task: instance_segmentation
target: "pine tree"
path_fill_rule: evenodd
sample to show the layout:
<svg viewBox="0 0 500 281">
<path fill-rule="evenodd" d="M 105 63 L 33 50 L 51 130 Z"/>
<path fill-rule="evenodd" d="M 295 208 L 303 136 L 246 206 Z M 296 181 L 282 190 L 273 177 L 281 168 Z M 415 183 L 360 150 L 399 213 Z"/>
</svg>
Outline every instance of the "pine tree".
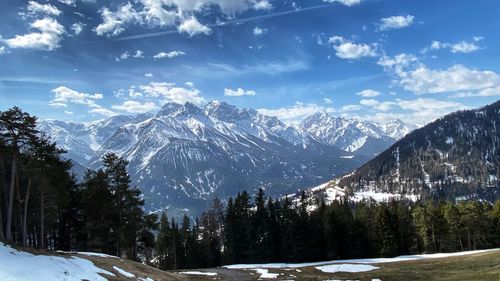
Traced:
<svg viewBox="0 0 500 281">
<path fill-rule="evenodd" d="M 140 191 L 136 188 L 130 188 L 130 177 L 126 169 L 128 162 L 112 153 L 108 153 L 103 158 L 104 170 L 107 175 L 113 196 L 113 202 L 116 219 L 113 226 L 115 230 L 115 243 L 118 256 L 122 256 L 123 252 L 129 257 L 136 260 L 136 238 L 139 233 L 143 215 L 143 212 L 141 208 L 144 204 Z"/>
<path fill-rule="evenodd" d="M 22 111 L 19 107 L 14 107 L 6 111 L 0 113 L 0 135 L 9 148 L 11 156 L 11 165 L 10 186 L 8 190 L 6 211 L 7 209 L 5 234 L 7 242 L 13 240 L 12 232 L 14 203 L 14 192 L 18 165 L 17 161 L 20 153 L 30 141 L 37 134 L 36 127 L 36 118 Z"/>
<path fill-rule="evenodd" d="M 85 231 L 87 235 L 87 243 L 88 250 L 92 250 L 109 254 L 116 254 L 116 246 L 114 240 L 116 229 L 112 227 L 115 223 L 114 211 L 110 205 L 113 199 L 113 196 L 109 187 L 109 180 L 106 174 L 103 170 L 98 170 L 97 172 L 91 171 L 87 171 L 83 185 L 84 189 L 83 202 L 85 202 L 84 208 L 85 222 Z"/>
<path fill-rule="evenodd" d="M 171 253 L 172 238 L 170 224 L 166 213 L 161 214 L 159 230 L 157 237 L 155 251 L 157 258 L 157 262 L 158 268 L 164 270 L 172 268 L 171 263 L 172 251 Z"/>
<path fill-rule="evenodd" d="M 398 238 L 398 229 L 397 222 L 394 220 L 396 219 L 391 213 L 387 205 L 382 203 L 375 214 L 375 223 L 377 236 L 378 246 L 379 255 L 383 257 L 390 257 L 397 256 L 399 248 L 400 248 Z"/>
<path fill-rule="evenodd" d="M 260 261 L 267 262 L 269 257 L 269 252 L 267 247 L 269 238 L 268 236 L 267 227 L 268 216 L 266 206 L 266 199 L 264 190 L 260 187 L 255 197 L 255 212 L 252 213 L 251 218 L 250 235 L 249 240 L 251 244 L 250 249 L 250 262 L 255 261 Z"/>
</svg>

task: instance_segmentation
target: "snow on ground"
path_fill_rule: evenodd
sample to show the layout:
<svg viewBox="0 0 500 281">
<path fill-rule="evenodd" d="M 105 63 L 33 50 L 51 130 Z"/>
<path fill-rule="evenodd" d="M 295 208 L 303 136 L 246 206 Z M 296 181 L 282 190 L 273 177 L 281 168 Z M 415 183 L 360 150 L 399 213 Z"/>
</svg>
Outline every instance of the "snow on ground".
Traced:
<svg viewBox="0 0 500 281">
<path fill-rule="evenodd" d="M 124 276 L 130 278 L 135 278 L 135 275 L 126 271 L 122 269 L 117 266 L 113 266 L 113 270 L 114 269 L 119 273 Z"/>
<path fill-rule="evenodd" d="M 101 253 L 89 252 L 75 252 L 78 254 L 82 255 L 91 256 L 107 258 L 115 258 L 119 259 L 119 257 L 106 254 Z"/>
<path fill-rule="evenodd" d="M 269 273 L 267 269 L 263 269 L 260 268 L 256 269 L 252 269 L 254 270 L 259 274 L 261 279 L 273 279 L 278 277 L 280 275 L 277 273 Z"/>
<path fill-rule="evenodd" d="M 354 158 L 354 155 L 344 155 L 339 158 L 346 159 L 350 159 Z"/>
<path fill-rule="evenodd" d="M 217 274 L 218 273 L 210 272 L 193 271 L 186 271 L 184 272 L 179 272 L 179 274 L 191 275 L 195 275 L 212 276 L 216 276 Z"/>
<path fill-rule="evenodd" d="M 56 281 L 60 280 L 69 281 L 78 281 L 82 280 L 103 281 L 107 280 L 98 273 L 111 276 L 115 276 L 115 274 L 97 267 L 91 261 L 77 257 L 66 258 L 57 256 L 39 255 L 33 255 L 33 254 L 16 250 L 7 245 L 0 243 L 0 274 L 2 281 L 50 280 Z M 25 270 L 28 265 L 30 270 Z"/>
<path fill-rule="evenodd" d="M 58 250 L 57 253 L 70 254 L 77 254 L 82 255 L 95 257 L 110 258 L 115 258 L 119 259 L 119 257 L 106 254 L 101 253 L 89 252 L 84 252 L 68 251 L 64 251 Z"/>
<path fill-rule="evenodd" d="M 500 248 L 495 249 L 481 250 L 450 253 L 425 254 L 419 255 L 411 255 L 401 256 L 393 258 L 377 258 L 359 259 L 337 260 L 319 262 L 303 263 L 278 263 L 256 264 L 242 264 L 228 265 L 223 267 L 230 269 L 251 269 L 276 268 L 274 269 L 291 268 L 314 267 L 332 264 L 343 264 L 347 263 L 356 264 L 372 264 L 387 263 L 405 261 L 439 258 L 453 257 L 469 255 L 489 252 L 496 251 L 500 250 Z"/>
<path fill-rule="evenodd" d="M 360 202 L 364 200 L 372 199 L 378 202 L 388 202 L 393 199 L 399 200 L 403 198 L 410 200 L 414 202 L 419 199 L 419 195 L 403 194 L 395 194 L 384 192 L 379 192 L 372 190 L 366 190 L 362 191 L 358 191 L 349 197 L 351 201 L 356 202 Z M 346 190 L 338 186 L 338 180 L 333 180 L 310 189 L 310 191 L 314 192 L 318 192 L 322 191 L 325 195 L 325 202 L 329 204 L 346 196 Z"/>
<path fill-rule="evenodd" d="M 353 273 L 370 271 L 373 270 L 378 269 L 380 268 L 375 266 L 364 264 L 333 264 L 329 265 L 326 265 L 317 267 L 315 268 L 323 272 L 329 273 L 344 272 L 348 272 Z"/>
</svg>

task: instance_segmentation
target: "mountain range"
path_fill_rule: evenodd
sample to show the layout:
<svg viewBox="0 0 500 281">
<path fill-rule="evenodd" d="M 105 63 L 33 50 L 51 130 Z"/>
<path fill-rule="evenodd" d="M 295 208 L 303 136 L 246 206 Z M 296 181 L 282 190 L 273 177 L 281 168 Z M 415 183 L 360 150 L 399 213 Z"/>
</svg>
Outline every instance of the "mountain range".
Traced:
<svg viewBox="0 0 500 281">
<path fill-rule="evenodd" d="M 75 171 L 81 176 L 87 168 L 94 169 L 101 167 L 100 159 L 108 152 L 115 152 L 129 161 L 128 169 L 133 183 L 141 188 L 146 200 L 146 208 L 152 212 L 169 208 L 171 212 L 188 211 L 196 214 L 205 209 L 210 199 L 216 196 L 226 198 L 242 190 L 252 192 L 262 186 L 270 196 L 279 196 L 312 186 L 351 171 L 382 151 L 414 128 L 398 120 L 383 124 L 331 116 L 325 113 L 317 113 L 306 118 L 295 126 L 286 125 L 276 117 L 263 115 L 252 109 L 241 109 L 223 102 L 214 101 L 200 107 L 190 103 L 183 104 L 167 103 L 156 114 L 122 115 L 87 123 L 66 122 L 54 120 L 41 120 L 38 127 L 67 152 L 66 156 L 75 162 Z"/>
<path fill-rule="evenodd" d="M 330 201 L 340 197 L 348 196 L 355 201 L 371 198 L 377 201 L 385 201 L 393 198 L 414 200 L 431 198 L 449 200 L 484 200 L 492 202 L 500 196 L 500 100 L 495 103 L 478 109 L 459 111 L 445 116 L 431 123 L 408 134 L 374 158 L 351 173 L 321 185 L 308 191 L 313 194 L 318 194 Z"/>
</svg>

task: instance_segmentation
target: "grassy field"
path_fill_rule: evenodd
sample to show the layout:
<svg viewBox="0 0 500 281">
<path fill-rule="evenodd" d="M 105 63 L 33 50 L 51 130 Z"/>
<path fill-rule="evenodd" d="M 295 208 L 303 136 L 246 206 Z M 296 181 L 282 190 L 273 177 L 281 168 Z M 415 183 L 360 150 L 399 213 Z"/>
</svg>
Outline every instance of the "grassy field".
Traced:
<svg viewBox="0 0 500 281">
<path fill-rule="evenodd" d="M 29 249 L 23 249 L 36 255 L 53 255 L 68 258 L 76 256 L 92 261 L 98 267 L 114 273 L 116 277 L 101 275 L 110 281 L 127 280 L 181 281 L 188 280 L 204 281 L 213 280 L 229 280 L 244 281 L 267 280 L 292 280 L 299 281 L 319 280 L 323 281 L 328 280 L 389 281 L 402 281 L 406 280 L 417 281 L 421 280 L 428 281 L 436 280 L 445 281 L 471 281 L 475 280 L 482 281 L 500 281 L 500 250 L 461 256 L 395 262 L 389 263 L 371 264 L 379 268 L 371 271 L 354 273 L 325 273 L 313 267 L 267 269 L 269 273 L 277 274 L 275 279 L 261 279 L 260 274 L 253 269 L 236 269 L 216 268 L 193 270 L 171 271 L 166 272 L 135 262 L 114 257 L 103 257 L 83 255 L 72 253 L 51 253 Z M 214 276 L 182 274 L 188 271 L 218 273 Z M 136 278 L 128 278 L 120 273 L 115 266 L 127 272 L 134 274 Z M 29 270 L 29 266 L 25 269 Z"/>
<path fill-rule="evenodd" d="M 298 269 L 269 269 L 269 273 L 277 273 L 280 275 L 275 279 L 259 279 L 259 275 L 253 270 L 213 269 L 206 269 L 202 271 L 219 273 L 216 277 L 207 277 L 195 276 L 187 277 L 188 280 L 301 280 L 351 280 L 370 281 L 374 280 L 391 281 L 399 281 L 408 280 L 415 281 L 422 280 L 429 281 L 433 280 L 448 281 L 470 281 L 474 280 L 481 281 L 496 281 L 500 280 L 500 251 L 491 252 L 464 256 L 389 263 L 377 264 L 372 264 L 380 268 L 369 272 L 353 273 L 324 273 L 312 267 L 307 267 Z"/>
</svg>

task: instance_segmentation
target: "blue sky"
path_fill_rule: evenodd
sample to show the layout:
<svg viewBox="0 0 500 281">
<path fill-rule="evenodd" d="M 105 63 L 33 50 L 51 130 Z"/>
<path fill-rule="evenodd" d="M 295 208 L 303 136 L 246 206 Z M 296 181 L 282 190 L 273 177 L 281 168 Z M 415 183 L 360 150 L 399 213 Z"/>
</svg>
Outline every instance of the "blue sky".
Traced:
<svg viewBox="0 0 500 281">
<path fill-rule="evenodd" d="M 82 121 L 96 120 L 117 114 L 132 114 L 156 110 L 166 102 L 191 102 L 201 105 L 211 100 L 220 100 L 242 107 L 250 107 L 290 122 L 297 121 L 317 111 L 325 111 L 334 115 L 381 121 L 398 118 L 410 123 L 421 125 L 451 111 L 484 105 L 496 101 L 500 95 L 500 38 L 497 33 L 500 23 L 500 2 L 487 0 L 478 1 L 334 0 L 147 0 L 113 1 L 73 0 L 41 0 L 33 1 L 3 0 L 0 14 L 0 110 L 16 105 L 42 118 Z"/>
</svg>

